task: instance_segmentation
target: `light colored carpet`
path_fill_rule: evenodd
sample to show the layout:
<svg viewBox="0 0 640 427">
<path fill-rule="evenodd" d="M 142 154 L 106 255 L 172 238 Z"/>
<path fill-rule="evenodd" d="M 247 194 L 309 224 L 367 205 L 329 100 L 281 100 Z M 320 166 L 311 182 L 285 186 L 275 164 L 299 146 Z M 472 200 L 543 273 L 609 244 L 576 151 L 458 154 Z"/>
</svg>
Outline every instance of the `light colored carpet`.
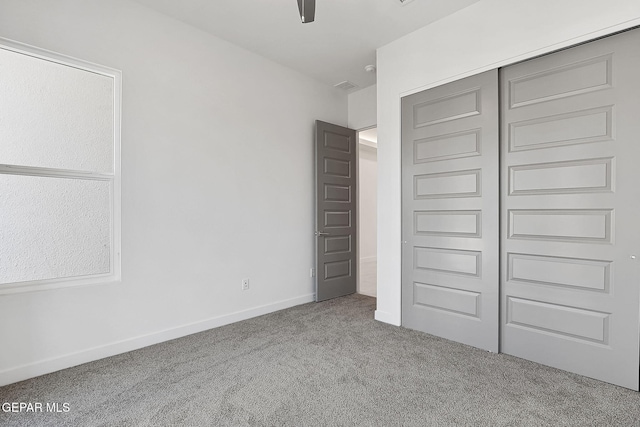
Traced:
<svg viewBox="0 0 640 427">
<path fill-rule="evenodd" d="M 69 402 L 71 411 L 60 414 L 0 414 L 0 424 L 4 426 L 220 426 L 279 426 L 352 425 L 387 426 L 520 426 L 570 425 L 579 426 L 636 426 L 640 424 L 640 395 L 635 392 L 512 357 L 493 354 L 420 333 L 373 321 L 375 299 L 359 294 L 318 304 L 311 303 L 80 366 L 1 388 L 0 402 Z"/>
</svg>

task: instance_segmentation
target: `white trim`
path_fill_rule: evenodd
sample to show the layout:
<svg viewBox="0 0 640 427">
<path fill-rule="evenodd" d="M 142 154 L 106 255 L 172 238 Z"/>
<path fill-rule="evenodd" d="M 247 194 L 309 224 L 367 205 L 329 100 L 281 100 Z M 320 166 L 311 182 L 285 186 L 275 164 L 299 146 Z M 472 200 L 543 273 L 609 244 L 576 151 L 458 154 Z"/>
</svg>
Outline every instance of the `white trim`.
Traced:
<svg viewBox="0 0 640 427">
<path fill-rule="evenodd" d="M 114 177 L 112 186 L 113 190 L 112 223 L 112 249 L 113 247 L 111 262 L 113 280 L 117 282 L 121 282 L 121 229 L 122 213 L 121 190 L 122 175 L 121 164 L 122 100 L 122 72 L 114 69 L 110 69 L 114 80 L 113 97 L 114 95 L 114 119 L 113 123 L 114 129 Z"/>
<path fill-rule="evenodd" d="M 121 71 L 108 67 L 55 52 L 9 39 L 0 37 L 0 49 L 4 49 L 34 57 L 44 60 L 61 64 L 113 78 L 117 75 L 121 76 Z"/>
<path fill-rule="evenodd" d="M 0 284 L 0 296 L 5 295 L 29 292 L 44 291 L 52 289 L 56 289 L 80 286 L 97 285 L 116 283 L 121 283 L 120 277 L 110 273 L 105 274 L 98 274 L 87 276 L 81 276 L 67 277 L 55 279 L 38 280 Z"/>
<path fill-rule="evenodd" d="M 116 342 L 32 363 L 14 367 L 0 372 L 0 387 L 10 384 L 75 366 L 124 353 L 174 339 L 226 325 L 303 304 L 313 302 L 316 294 L 308 294 L 302 296 L 277 302 L 208 319 Z"/>
<path fill-rule="evenodd" d="M 0 37 L 0 49 L 36 58 L 107 77 L 113 79 L 113 144 L 114 148 L 113 173 L 99 173 L 83 171 L 37 167 L 0 164 L 0 174 L 35 176 L 54 178 L 59 178 L 106 181 L 110 183 L 110 192 L 112 193 L 110 210 L 111 236 L 110 271 L 106 274 L 101 274 L 0 284 L 0 295 L 37 291 L 84 285 L 114 283 L 121 282 L 121 136 L 122 98 L 122 75 L 121 71 L 12 40 Z"/>
<path fill-rule="evenodd" d="M 367 126 L 356 130 L 358 133 L 364 131 L 372 129 L 377 128 L 377 124 L 372 124 L 374 125 Z"/>
<path fill-rule="evenodd" d="M 377 262 L 377 256 L 372 256 L 368 257 L 362 257 L 358 260 L 360 260 L 360 263 L 368 263 Z"/>
<path fill-rule="evenodd" d="M 109 181 L 113 180 L 114 176 L 113 174 L 98 173 L 72 170 L 45 168 L 39 167 L 8 165 L 0 164 L 0 174 L 21 175 L 29 176 L 50 177 L 73 179 Z"/>
<path fill-rule="evenodd" d="M 396 318 L 396 316 L 390 313 L 378 310 L 376 310 L 374 316 L 375 320 L 396 326 L 401 326 L 400 318 Z M 0 374 L 0 385 L 1 383 L 1 372 Z"/>
</svg>

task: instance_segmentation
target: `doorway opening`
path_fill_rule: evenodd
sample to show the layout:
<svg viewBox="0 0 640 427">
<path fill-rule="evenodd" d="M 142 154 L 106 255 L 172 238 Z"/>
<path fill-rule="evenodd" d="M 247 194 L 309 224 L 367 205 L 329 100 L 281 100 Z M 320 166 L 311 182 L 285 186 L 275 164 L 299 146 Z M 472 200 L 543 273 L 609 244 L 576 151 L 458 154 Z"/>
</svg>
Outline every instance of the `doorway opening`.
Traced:
<svg viewBox="0 0 640 427">
<path fill-rule="evenodd" d="M 358 270 L 357 293 L 369 296 L 376 297 L 377 293 L 377 128 L 373 127 L 358 131 L 358 177 L 357 192 L 358 214 L 357 225 L 359 266 Z"/>
</svg>

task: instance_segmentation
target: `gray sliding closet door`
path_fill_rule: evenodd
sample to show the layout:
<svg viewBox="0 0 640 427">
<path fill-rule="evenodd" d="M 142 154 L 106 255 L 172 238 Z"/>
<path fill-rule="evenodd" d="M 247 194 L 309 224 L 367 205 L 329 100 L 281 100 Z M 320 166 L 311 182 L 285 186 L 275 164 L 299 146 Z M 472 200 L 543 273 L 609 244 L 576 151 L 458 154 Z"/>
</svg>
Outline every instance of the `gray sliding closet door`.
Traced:
<svg viewBox="0 0 640 427">
<path fill-rule="evenodd" d="M 498 72 L 494 70 L 409 96 L 402 99 L 402 228 L 403 240 L 402 263 L 402 325 L 407 327 L 491 351 L 498 352 L 498 195 Z"/>
<path fill-rule="evenodd" d="M 502 115 L 502 218 L 501 222 L 502 352 L 637 390 L 639 371 L 639 342 L 640 168 L 640 32 L 633 31 L 504 68 L 501 77 Z"/>
</svg>

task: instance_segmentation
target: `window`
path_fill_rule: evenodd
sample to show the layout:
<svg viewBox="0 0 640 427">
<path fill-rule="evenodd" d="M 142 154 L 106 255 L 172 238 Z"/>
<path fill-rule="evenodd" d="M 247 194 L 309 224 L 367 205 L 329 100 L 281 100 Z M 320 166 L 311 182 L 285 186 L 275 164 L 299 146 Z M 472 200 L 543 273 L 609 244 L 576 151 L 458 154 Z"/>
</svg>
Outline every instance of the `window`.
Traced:
<svg viewBox="0 0 640 427">
<path fill-rule="evenodd" d="M 120 106 L 121 76 L 120 72 L 0 38 L 0 294 L 118 281 L 120 277 Z"/>
</svg>

